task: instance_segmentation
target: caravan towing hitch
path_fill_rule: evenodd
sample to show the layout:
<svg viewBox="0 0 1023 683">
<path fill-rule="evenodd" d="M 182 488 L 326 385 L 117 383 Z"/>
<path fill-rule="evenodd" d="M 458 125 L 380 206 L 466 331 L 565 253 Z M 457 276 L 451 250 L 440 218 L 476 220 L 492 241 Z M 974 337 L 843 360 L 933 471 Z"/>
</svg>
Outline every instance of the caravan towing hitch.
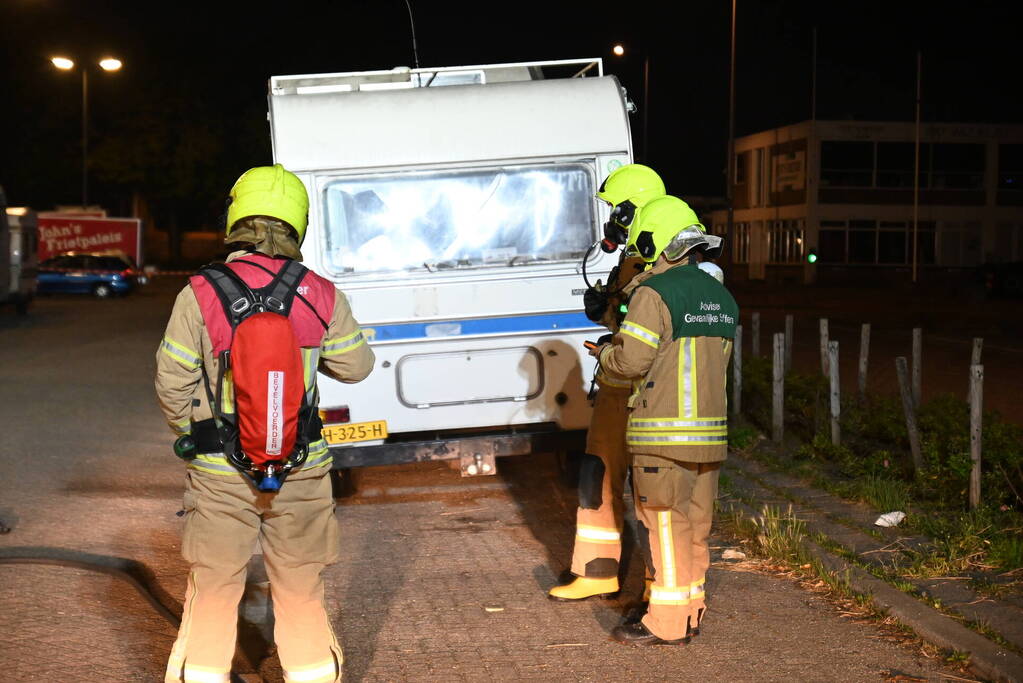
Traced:
<svg viewBox="0 0 1023 683">
<path fill-rule="evenodd" d="M 497 473 L 496 462 L 496 458 L 493 452 L 485 453 L 478 453 L 466 454 L 460 455 L 460 469 L 463 477 L 467 477 L 485 475 L 493 475 Z"/>
</svg>

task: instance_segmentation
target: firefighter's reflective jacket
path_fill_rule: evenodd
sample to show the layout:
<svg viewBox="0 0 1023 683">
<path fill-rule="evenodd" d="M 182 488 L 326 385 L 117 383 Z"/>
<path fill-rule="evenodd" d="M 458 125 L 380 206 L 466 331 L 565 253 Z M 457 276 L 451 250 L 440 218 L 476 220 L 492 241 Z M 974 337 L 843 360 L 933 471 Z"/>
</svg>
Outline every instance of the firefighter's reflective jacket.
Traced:
<svg viewBox="0 0 1023 683">
<path fill-rule="evenodd" d="M 189 433 L 192 424 L 207 420 L 213 417 L 202 372 L 215 383 L 218 376 L 218 361 L 209 329 L 205 323 L 202 306 L 192 281 L 178 295 L 163 339 L 157 352 L 156 389 L 160 405 L 172 429 L 179 434 Z M 375 357 L 351 311 L 345 296 L 330 283 L 310 271 L 299 285 L 299 292 L 309 300 L 327 324 L 326 330 L 301 301 L 296 298 L 289 317 L 296 328 L 301 349 L 305 374 L 304 381 L 310 406 L 317 406 L 316 371 L 320 371 L 342 382 L 353 383 L 363 380 L 372 370 Z M 188 466 L 213 473 L 235 475 L 239 472 L 221 455 L 198 455 Z M 310 443 L 305 469 L 327 464 L 331 461 L 326 443 L 321 439 Z M 230 255 L 226 261 L 251 260 L 275 270 L 280 266 L 264 255 L 240 251 Z M 235 412 L 229 377 L 225 381 L 222 411 L 229 414 Z M 301 328 L 310 326 L 296 321 L 295 316 L 305 316 L 315 322 L 316 335 L 303 333 Z M 265 273 L 249 284 L 259 287 L 271 278 Z M 248 281 L 245 272 L 257 268 L 242 268 L 239 274 Z"/>
<path fill-rule="evenodd" d="M 608 285 L 611 292 L 608 298 L 608 305 L 600 321 L 612 334 L 618 332 L 621 323 L 625 315 L 623 311 L 632 292 L 650 273 L 642 271 L 646 263 L 639 257 L 625 257 L 624 253 L 609 279 Z M 614 375 L 610 373 L 602 367 L 598 366 L 596 378 L 598 385 L 620 389 L 631 389 L 633 385 L 632 380 Z"/>
<path fill-rule="evenodd" d="M 602 348 L 599 359 L 601 368 L 613 375 L 641 380 L 627 427 L 626 439 L 630 452 L 655 455 L 691 462 L 713 462 L 725 459 L 727 450 L 727 417 L 726 372 L 738 318 L 738 307 L 727 289 L 695 265 L 669 265 L 662 261 L 636 287 L 629 302 L 627 314 L 613 343 Z"/>
</svg>

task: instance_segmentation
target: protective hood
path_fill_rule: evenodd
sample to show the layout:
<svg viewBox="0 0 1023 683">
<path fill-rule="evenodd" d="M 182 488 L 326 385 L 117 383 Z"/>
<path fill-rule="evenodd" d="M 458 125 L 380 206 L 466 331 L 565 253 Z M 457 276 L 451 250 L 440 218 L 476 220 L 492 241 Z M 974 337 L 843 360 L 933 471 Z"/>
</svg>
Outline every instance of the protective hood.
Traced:
<svg viewBox="0 0 1023 683">
<path fill-rule="evenodd" d="M 271 257 L 281 256 L 301 261 L 302 255 L 292 229 L 281 221 L 272 218 L 261 216 L 250 216 L 238 221 L 225 238 L 225 244 L 237 244 L 242 243 L 251 244 L 255 251 Z"/>
</svg>

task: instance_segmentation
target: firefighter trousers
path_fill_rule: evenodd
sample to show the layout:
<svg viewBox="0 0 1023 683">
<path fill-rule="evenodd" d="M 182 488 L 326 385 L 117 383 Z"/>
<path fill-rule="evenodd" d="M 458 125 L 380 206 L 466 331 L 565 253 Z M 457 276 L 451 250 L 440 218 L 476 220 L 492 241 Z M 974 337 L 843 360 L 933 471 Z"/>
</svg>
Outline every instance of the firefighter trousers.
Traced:
<svg viewBox="0 0 1023 683">
<path fill-rule="evenodd" d="M 258 538 L 270 583 L 275 617 L 274 636 L 286 681 L 325 683 L 340 681 L 343 658 L 325 609 L 322 571 L 336 559 L 339 547 L 338 530 L 327 467 L 292 473 L 277 493 L 260 493 L 240 474 L 214 474 L 189 467 L 183 504 L 186 516 L 181 552 L 190 567 L 181 625 L 168 662 L 165 683 L 226 683 L 229 679 L 232 657 L 235 651 L 239 601 L 243 593 L 247 567 Z"/>
<path fill-rule="evenodd" d="M 623 522 L 623 488 L 628 469 L 624 434 L 628 416 L 627 402 L 631 391 L 631 386 L 618 387 L 601 384 L 596 397 L 587 436 L 586 450 L 580 469 L 576 534 L 571 569 L 573 574 L 590 578 L 617 578 L 621 551 L 621 534 Z"/>
<path fill-rule="evenodd" d="M 658 456 L 634 454 L 632 465 L 632 481 L 637 520 L 640 528 L 640 542 L 647 564 L 648 575 L 653 577 L 649 606 L 642 623 L 655 635 L 667 641 L 686 637 L 687 627 L 697 628 L 705 612 L 705 576 L 710 563 L 708 542 L 721 462 L 697 463 L 672 460 Z"/>
</svg>

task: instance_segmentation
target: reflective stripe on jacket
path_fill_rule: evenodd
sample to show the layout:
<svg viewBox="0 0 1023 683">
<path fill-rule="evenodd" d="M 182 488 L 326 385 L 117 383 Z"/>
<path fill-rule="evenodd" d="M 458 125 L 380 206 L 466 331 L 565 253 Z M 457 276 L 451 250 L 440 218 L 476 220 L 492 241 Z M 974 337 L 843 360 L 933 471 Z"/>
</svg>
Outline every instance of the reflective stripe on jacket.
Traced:
<svg viewBox="0 0 1023 683">
<path fill-rule="evenodd" d="M 630 300 L 628 313 L 612 345 L 604 346 L 599 359 L 601 367 L 618 376 L 641 379 L 640 388 L 634 399 L 625 438 L 631 453 L 649 454 L 692 462 L 711 462 L 725 460 L 727 453 L 727 418 L 726 375 L 731 349 L 731 339 L 722 337 L 696 336 L 673 338 L 674 329 L 671 312 L 663 298 L 651 287 L 638 286 Z M 663 273 L 672 268 L 661 261 L 652 274 Z"/>
</svg>

